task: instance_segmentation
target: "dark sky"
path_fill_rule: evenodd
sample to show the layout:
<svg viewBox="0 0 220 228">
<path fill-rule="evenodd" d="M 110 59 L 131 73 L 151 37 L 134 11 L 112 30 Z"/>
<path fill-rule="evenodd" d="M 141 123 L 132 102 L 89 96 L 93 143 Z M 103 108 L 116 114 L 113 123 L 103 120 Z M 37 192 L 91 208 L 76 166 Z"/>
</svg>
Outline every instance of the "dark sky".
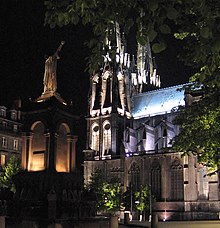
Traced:
<svg viewBox="0 0 220 228">
<path fill-rule="evenodd" d="M 43 0 L 0 0 L 1 11 L 0 18 L 0 47 L 1 51 L 0 64 L 0 105 L 8 105 L 15 98 L 20 97 L 24 100 L 30 98 L 34 99 L 41 95 L 43 91 L 44 56 L 53 53 L 59 45 L 61 40 L 65 40 L 65 44 L 61 52 L 61 58 L 58 63 L 58 72 L 57 76 L 58 84 L 58 91 L 68 102 L 72 101 L 76 110 L 76 114 L 85 114 L 87 110 L 87 93 L 88 89 L 89 75 L 84 72 L 86 64 L 85 58 L 89 53 L 88 49 L 84 46 L 84 41 L 90 37 L 89 31 L 81 26 L 69 26 L 62 28 L 51 29 L 44 26 L 44 16 L 45 10 Z M 169 42 L 169 46 L 167 50 L 156 57 L 156 62 L 159 73 L 161 77 L 163 87 L 187 82 L 191 73 L 190 69 L 184 67 L 182 63 L 178 61 L 176 57 L 180 48 L 175 43 Z"/>
</svg>

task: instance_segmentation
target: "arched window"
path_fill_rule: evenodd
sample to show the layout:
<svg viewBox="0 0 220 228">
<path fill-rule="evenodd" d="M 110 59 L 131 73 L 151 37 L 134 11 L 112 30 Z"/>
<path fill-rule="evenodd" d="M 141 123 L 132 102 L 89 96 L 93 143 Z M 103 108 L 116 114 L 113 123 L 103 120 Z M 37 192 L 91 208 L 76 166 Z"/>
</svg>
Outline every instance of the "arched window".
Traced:
<svg viewBox="0 0 220 228">
<path fill-rule="evenodd" d="M 158 162 L 154 162 L 152 165 L 151 174 L 151 189 L 152 193 L 156 198 L 158 201 L 161 197 L 161 171 L 160 164 Z"/>
<path fill-rule="evenodd" d="M 98 124 L 94 124 L 92 127 L 91 136 L 91 146 L 90 146 L 92 150 L 99 151 L 99 128 Z"/>
<path fill-rule="evenodd" d="M 207 172 L 207 167 L 202 164 L 199 164 L 198 170 L 197 172 L 198 188 L 198 195 L 199 199 L 208 199 L 209 190 L 209 186 Z"/>
<path fill-rule="evenodd" d="M 182 200 L 183 200 L 184 196 L 184 193 L 183 188 L 184 190 L 183 181 L 183 167 L 178 159 L 175 159 L 172 164 L 171 167 L 171 196 L 172 200 L 177 200 L 175 201 Z"/>
<path fill-rule="evenodd" d="M 134 189 L 135 190 L 139 190 L 140 184 L 140 169 L 136 162 L 133 162 L 131 166 L 129 171 L 130 177 L 130 183 Z"/>
<path fill-rule="evenodd" d="M 163 129 L 163 134 L 162 141 L 163 139 L 162 143 L 162 147 L 165 148 L 167 147 L 167 129 L 165 126 Z"/>
<path fill-rule="evenodd" d="M 145 140 L 147 139 L 147 135 L 146 128 L 144 128 L 142 136 L 142 139 Z"/>
<path fill-rule="evenodd" d="M 57 145 L 56 162 L 56 171 L 59 172 L 68 172 L 69 168 L 69 161 L 68 146 L 67 137 L 70 132 L 70 130 L 67 124 L 63 123 L 59 126 L 58 130 Z"/>
<path fill-rule="evenodd" d="M 111 126 L 109 122 L 105 122 L 103 125 L 103 156 L 108 155 L 109 153 L 110 148 L 111 150 Z"/>
<path fill-rule="evenodd" d="M 38 171 L 46 169 L 45 168 L 45 158 L 46 144 L 45 131 L 45 127 L 43 123 L 39 121 L 37 121 L 32 125 L 31 129 L 33 137 L 32 138 L 31 151 L 29 155 L 29 165 L 28 170 L 34 171 Z"/>
</svg>

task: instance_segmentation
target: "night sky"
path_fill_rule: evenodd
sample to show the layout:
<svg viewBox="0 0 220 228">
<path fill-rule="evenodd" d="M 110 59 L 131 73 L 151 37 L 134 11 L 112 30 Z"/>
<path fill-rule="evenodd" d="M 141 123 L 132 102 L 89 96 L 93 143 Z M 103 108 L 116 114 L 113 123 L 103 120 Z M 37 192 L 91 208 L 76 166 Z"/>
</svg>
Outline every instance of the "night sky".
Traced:
<svg viewBox="0 0 220 228">
<path fill-rule="evenodd" d="M 72 101 L 77 114 L 86 115 L 87 109 L 87 100 L 89 76 L 85 71 L 86 63 L 85 58 L 89 55 L 89 50 L 84 46 L 84 42 L 92 36 L 89 30 L 80 26 L 68 26 L 61 28 L 50 29 L 48 26 L 44 26 L 44 18 L 45 8 L 42 0 L 0 0 L 1 11 L 0 18 L 0 47 L 1 51 L 0 60 L 0 105 L 5 105 L 9 106 L 13 99 L 20 97 L 24 100 L 28 100 L 30 98 L 35 99 L 40 96 L 43 91 L 43 82 L 45 55 L 50 55 L 56 50 L 62 39 L 66 42 L 60 54 L 61 58 L 58 62 L 57 78 L 58 84 L 58 93 L 68 102 Z M 190 68 L 186 68 L 183 64 L 177 60 L 177 56 L 178 52 L 181 48 L 176 43 L 171 40 L 167 50 L 162 53 L 155 56 L 158 72 L 161 77 L 163 87 L 187 82 L 192 72 Z"/>
</svg>

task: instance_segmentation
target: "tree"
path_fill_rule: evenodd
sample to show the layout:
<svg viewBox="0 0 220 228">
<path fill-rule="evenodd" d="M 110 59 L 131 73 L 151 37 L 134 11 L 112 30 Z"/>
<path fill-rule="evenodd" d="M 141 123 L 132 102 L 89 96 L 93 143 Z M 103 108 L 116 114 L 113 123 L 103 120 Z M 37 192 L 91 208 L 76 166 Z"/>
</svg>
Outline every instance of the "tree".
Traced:
<svg viewBox="0 0 220 228">
<path fill-rule="evenodd" d="M 203 94 L 200 101 L 194 103 L 186 108 L 182 107 L 179 108 L 179 114 L 176 119 L 175 122 L 181 126 L 181 133 L 174 138 L 174 142 L 173 146 L 175 150 L 184 152 L 186 154 L 190 154 L 192 153 L 198 155 L 198 161 L 203 162 L 210 167 L 215 167 L 220 165 L 220 129 L 220 107 L 219 92 L 214 89 L 206 93 L 209 88 L 205 87 L 200 92 L 204 93 Z"/>
<path fill-rule="evenodd" d="M 91 181 L 87 187 L 87 188 L 91 190 L 96 194 L 97 200 L 97 207 L 99 211 L 106 211 L 112 213 L 114 213 L 120 210 L 121 198 L 121 192 L 119 180 L 114 179 L 106 180 L 103 173 L 100 169 L 96 169 L 94 173 L 92 173 L 91 180 Z"/>
<path fill-rule="evenodd" d="M 151 193 L 151 192 L 150 188 L 146 185 L 141 185 L 139 189 L 140 190 L 134 190 L 134 188 L 132 188 L 133 190 L 132 192 L 130 187 L 127 191 L 126 190 L 123 194 L 122 201 L 122 205 L 124 206 L 125 210 L 135 211 L 139 211 L 143 217 L 144 218 L 145 218 L 144 214 L 148 211 L 150 212 L 152 205 L 153 201 L 155 201 L 155 199 Z M 132 207 L 131 205 L 132 202 Z M 131 195 L 132 193 L 132 197 Z"/>
<path fill-rule="evenodd" d="M 15 156 L 11 156 L 8 162 L 4 167 L 3 165 L 3 173 L 0 177 L 0 181 L 1 187 L 6 188 L 14 192 L 15 192 L 15 186 L 12 179 L 13 176 L 18 173 L 22 170 L 21 167 L 21 162 L 19 158 Z"/>
<path fill-rule="evenodd" d="M 45 3 L 47 10 L 45 17 L 45 23 L 52 27 L 81 23 L 89 26 L 93 29 L 94 37 L 87 43 L 92 50 L 91 58 L 88 65 L 90 73 L 97 69 L 103 63 L 102 55 L 105 54 L 108 47 L 104 45 L 104 41 L 107 36 L 110 41 L 114 39 L 111 33 L 114 29 L 116 21 L 127 35 L 132 29 L 136 34 L 137 42 L 143 45 L 147 44 L 148 37 L 152 45 L 152 49 L 154 53 L 158 53 L 162 51 L 166 48 L 166 36 L 173 36 L 178 39 L 179 43 L 183 48 L 183 53 L 180 54 L 180 58 L 188 65 L 194 67 L 197 73 L 191 77 L 191 81 L 202 86 L 203 98 L 194 105 L 185 108 L 178 120 L 181 125 L 181 133 L 175 140 L 175 148 L 186 153 L 192 151 L 199 154 L 200 158 L 206 162 L 219 165 L 219 152 L 218 147 L 219 129 L 218 125 L 219 121 L 219 104 L 220 76 L 219 72 L 220 54 L 220 42 L 219 38 L 220 26 L 220 18 L 219 1 L 215 0 L 150 0 L 146 1 L 142 0 L 122 0 L 116 1 L 94 0 L 92 1 L 80 0 L 51 1 L 47 0 Z M 199 127 L 200 122 L 205 133 L 196 135 L 200 132 Z M 208 162 L 211 158 L 212 162 Z"/>
<path fill-rule="evenodd" d="M 103 183 L 102 189 L 104 194 L 103 193 L 104 198 L 104 202 L 103 204 L 106 210 L 109 212 L 114 214 L 116 212 L 120 210 L 121 200 L 121 194 L 120 184 L 119 182 L 115 182 L 111 181 L 110 183 Z"/>
<path fill-rule="evenodd" d="M 135 192 L 134 194 L 135 196 L 135 206 L 136 210 L 140 211 L 141 213 L 145 212 L 150 209 L 151 204 L 150 206 L 151 198 L 150 200 L 151 195 L 149 187 L 145 185 L 146 186 L 141 185 L 140 188 L 140 190 Z"/>
</svg>

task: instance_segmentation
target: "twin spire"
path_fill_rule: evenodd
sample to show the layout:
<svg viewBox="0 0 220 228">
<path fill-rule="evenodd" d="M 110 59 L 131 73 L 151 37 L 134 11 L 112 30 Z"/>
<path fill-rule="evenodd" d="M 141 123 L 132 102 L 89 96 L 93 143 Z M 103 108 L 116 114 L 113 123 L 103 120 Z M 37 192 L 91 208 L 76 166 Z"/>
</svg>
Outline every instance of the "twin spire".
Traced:
<svg viewBox="0 0 220 228">
<path fill-rule="evenodd" d="M 131 97 L 136 94 L 144 92 L 145 85 L 152 85 L 156 87 L 161 87 L 160 78 L 156 72 L 156 68 L 153 63 L 149 41 L 145 46 L 138 43 L 137 54 L 136 59 L 127 52 L 126 47 L 126 41 L 124 37 L 124 33 L 121 37 L 119 25 L 116 21 L 114 31 L 110 31 L 111 34 L 115 34 L 115 41 L 110 41 L 106 36 L 105 44 L 109 50 L 104 57 L 104 67 L 94 74 L 91 78 L 90 101 L 90 116 L 96 116 L 108 114 L 112 112 L 117 112 L 121 115 L 131 118 Z M 112 48 L 116 52 L 114 56 L 111 52 Z"/>
</svg>

